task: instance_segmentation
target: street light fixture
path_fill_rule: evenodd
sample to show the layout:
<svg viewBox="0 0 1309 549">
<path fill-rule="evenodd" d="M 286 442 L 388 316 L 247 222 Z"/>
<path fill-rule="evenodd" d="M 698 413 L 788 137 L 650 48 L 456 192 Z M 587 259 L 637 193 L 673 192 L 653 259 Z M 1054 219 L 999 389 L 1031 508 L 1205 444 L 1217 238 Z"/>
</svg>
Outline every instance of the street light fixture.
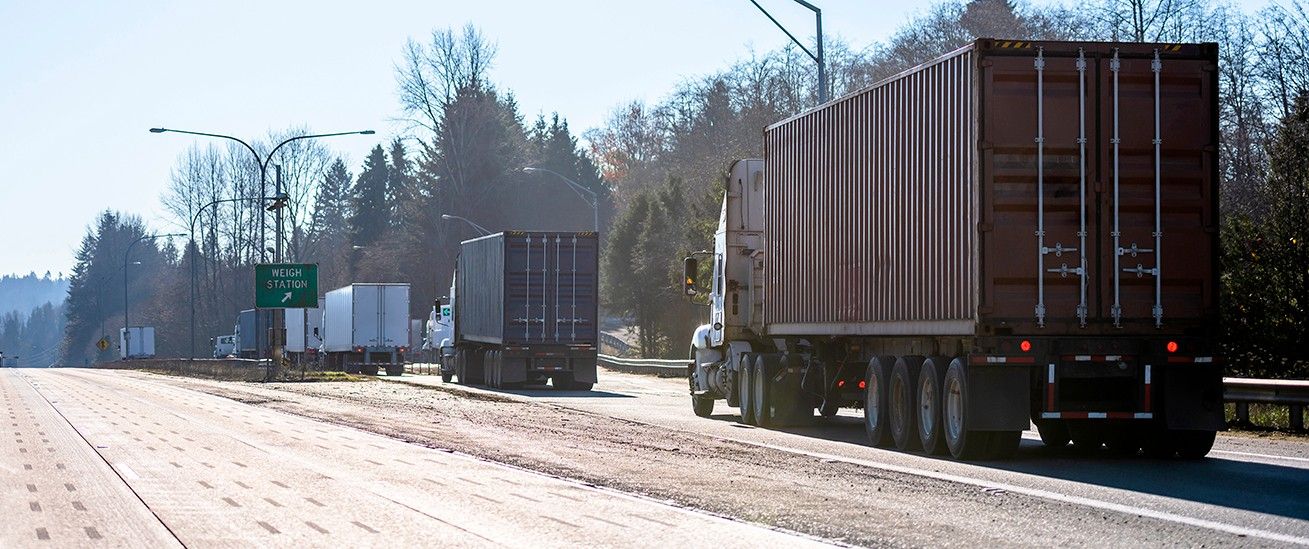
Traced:
<svg viewBox="0 0 1309 549">
<path fill-rule="evenodd" d="M 143 235 L 135 240 L 129 245 L 124 253 L 123 275 L 124 281 L 123 289 L 124 293 L 124 309 L 123 313 L 124 331 L 123 343 L 124 347 L 124 357 L 130 357 L 130 325 L 128 319 L 129 306 L 128 295 L 128 282 L 127 269 L 129 256 L 132 249 L 136 244 L 145 240 L 152 240 L 160 238 L 173 237 L 182 237 L 187 235 L 179 233 L 165 234 Z M 140 264 L 140 262 L 136 262 L 133 264 Z"/>
<path fill-rule="evenodd" d="M 566 183 L 578 196 L 584 200 L 588 200 L 593 210 L 593 224 L 594 230 L 598 236 L 599 231 L 598 218 L 598 197 L 595 192 L 555 171 L 545 168 L 528 166 L 521 170 L 526 173 L 534 173 L 543 172 L 551 174 L 557 177 Z"/>
<path fill-rule="evenodd" d="M 449 214 L 442 214 L 441 218 L 444 220 L 461 220 L 480 232 L 482 236 L 490 235 L 493 231 L 488 230 L 472 221 L 463 217 Z"/>
<path fill-rule="evenodd" d="M 210 207 L 220 203 L 253 200 L 267 201 L 271 198 L 274 202 L 273 208 L 268 211 L 277 211 L 279 216 L 281 208 L 287 204 L 288 196 L 279 189 L 275 197 L 267 197 L 266 192 L 266 174 L 268 162 L 281 147 L 293 141 L 305 139 L 351 135 L 375 135 L 375 130 L 367 130 L 296 136 L 286 139 L 274 147 L 266 156 L 261 158 L 257 151 L 246 142 L 238 138 L 226 135 L 156 127 L 148 129 L 152 133 L 159 134 L 168 132 L 226 139 L 239 143 L 252 153 L 260 169 L 260 196 L 215 200 L 198 209 L 191 219 L 189 229 L 192 252 L 191 265 L 191 328 L 190 333 L 191 360 L 196 358 L 195 340 L 196 274 L 195 257 L 199 251 L 194 239 L 194 226 L 200 213 Z M 264 235 L 264 216 L 260 215 L 260 243 L 266 242 Z M 262 348 L 258 345 L 259 335 L 256 330 L 257 359 Z M 264 250 L 260 249 L 261 261 L 265 259 Z M 281 239 L 279 234 L 278 249 L 280 249 Z"/>
</svg>

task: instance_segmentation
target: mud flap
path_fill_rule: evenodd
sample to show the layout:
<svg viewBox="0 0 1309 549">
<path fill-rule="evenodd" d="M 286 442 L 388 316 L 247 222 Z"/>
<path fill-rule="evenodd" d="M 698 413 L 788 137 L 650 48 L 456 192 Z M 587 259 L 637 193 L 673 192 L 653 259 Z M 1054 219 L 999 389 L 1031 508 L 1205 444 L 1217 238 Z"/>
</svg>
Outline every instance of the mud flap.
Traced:
<svg viewBox="0 0 1309 549">
<path fill-rule="evenodd" d="M 967 414 L 969 430 L 982 431 L 1010 431 L 1027 429 L 1030 424 L 1029 400 L 1030 370 L 1027 366 L 998 365 L 967 365 L 966 374 L 969 393 Z"/>
<path fill-rule="evenodd" d="M 501 356 L 500 361 L 500 382 L 506 384 L 523 383 L 527 381 L 527 358 Z"/>
<path fill-rule="evenodd" d="M 1170 364 L 1164 370 L 1162 378 L 1163 406 L 1165 423 L 1168 429 L 1216 431 L 1225 430 L 1225 412 L 1223 401 L 1222 367 L 1214 364 Z"/>
</svg>

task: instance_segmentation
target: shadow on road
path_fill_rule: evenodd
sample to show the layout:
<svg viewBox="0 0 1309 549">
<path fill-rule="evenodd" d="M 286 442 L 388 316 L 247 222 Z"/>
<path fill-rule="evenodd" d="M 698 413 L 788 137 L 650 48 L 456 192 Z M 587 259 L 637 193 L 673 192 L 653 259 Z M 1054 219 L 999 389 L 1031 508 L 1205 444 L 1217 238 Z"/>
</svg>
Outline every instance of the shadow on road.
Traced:
<svg viewBox="0 0 1309 549">
<path fill-rule="evenodd" d="M 973 462 L 976 466 L 1114 488 L 1217 506 L 1269 514 L 1301 520 L 1309 520 L 1309 469 L 1212 457 L 1194 461 L 1149 459 L 1144 457 L 1118 457 L 1105 450 L 1087 455 L 1079 454 L 1070 447 L 1063 449 L 1049 449 L 1038 441 L 1024 439 L 1016 456 L 1004 461 Z M 772 430 L 814 438 L 867 447 L 862 421 L 849 417 L 823 418 L 815 417 L 809 425 L 778 427 Z M 735 423 L 740 422 L 737 414 L 714 414 L 711 419 Z"/>
</svg>

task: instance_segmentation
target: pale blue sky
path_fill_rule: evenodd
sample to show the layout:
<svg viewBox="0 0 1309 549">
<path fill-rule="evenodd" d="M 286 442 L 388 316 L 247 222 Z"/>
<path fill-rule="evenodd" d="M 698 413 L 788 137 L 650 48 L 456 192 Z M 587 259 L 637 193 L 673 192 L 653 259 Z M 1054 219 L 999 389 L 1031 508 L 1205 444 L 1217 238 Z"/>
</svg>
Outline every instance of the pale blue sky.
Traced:
<svg viewBox="0 0 1309 549">
<path fill-rule="evenodd" d="M 68 271 L 85 229 L 99 211 L 108 208 L 141 215 L 159 232 L 173 232 L 158 201 L 176 157 L 196 141 L 187 136 L 148 134 L 148 127 L 163 126 L 257 138 L 272 130 L 300 124 L 324 132 L 372 128 L 378 136 L 340 138 L 323 142 L 345 157 L 353 172 L 368 149 L 399 134 L 404 128 L 390 120 L 399 115 L 393 68 L 408 37 L 425 41 L 433 29 L 475 23 L 499 48 L 493 75 L 498 86 L 514 91 L 526 116 L 559 111 L 577 133 L 600 124 L 614 107 L 636 98 L 657 101 L 682 80 L 722 69 L 735 60 L 785 45 L 788 40 L 745 0 L 588 0 L 544 2 L 491 1 L 216 1 L 46 2 L 0 0 L 0 269 L 0 273 Z M 883 40 L 910 16 L 930 6 L 928 1 L 815 0 L 824 10 L 825 31 L 861 47 Z M 800 36 L 812 36 L 812 15 L 789 0 L 759 0 Z"/>
</svg>

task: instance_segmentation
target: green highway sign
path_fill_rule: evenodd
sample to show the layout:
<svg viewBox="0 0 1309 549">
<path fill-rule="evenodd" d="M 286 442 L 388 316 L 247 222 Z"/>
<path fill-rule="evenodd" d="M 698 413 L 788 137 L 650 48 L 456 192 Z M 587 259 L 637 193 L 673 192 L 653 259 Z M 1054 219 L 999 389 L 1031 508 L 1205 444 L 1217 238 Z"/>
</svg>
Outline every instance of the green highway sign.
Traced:
<svg viewBox="0 0 1309 549">
<path fill-rule="evenodd" d="M 317 264 L 256 264 L 255 269 L 256 293 L 256 308 L 266 309 L 285 308 L 318 308 Z"/>
</svg>

